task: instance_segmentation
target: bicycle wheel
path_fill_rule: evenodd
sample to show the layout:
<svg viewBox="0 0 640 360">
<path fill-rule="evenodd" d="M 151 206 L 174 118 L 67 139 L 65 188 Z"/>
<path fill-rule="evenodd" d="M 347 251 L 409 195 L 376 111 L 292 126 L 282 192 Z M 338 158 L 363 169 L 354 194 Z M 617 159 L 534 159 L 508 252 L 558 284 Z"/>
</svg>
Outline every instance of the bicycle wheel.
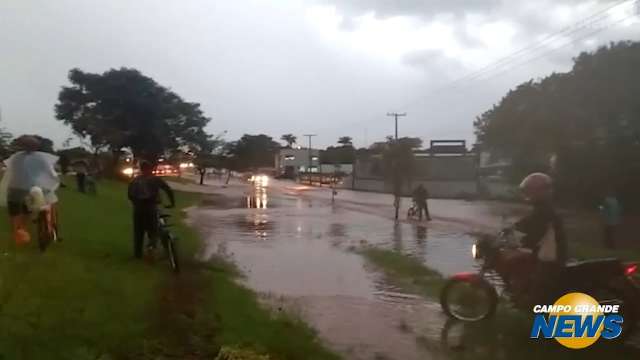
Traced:
<svg viewBox="0 0 640 360">
<path fill-rule="evenodd" d="M 166 242 L 167 250 L 170 263 L 172 269 L 175 273 L 179 273 L 180 271 L 179 263 L 176 245 L 174 237 L 171 235 L 169 235 Z"/>
<path fill-rule="evenodd" d="M 37 226 L 39 247 L 42 252 L 44 252 L 52 240 L 53 236 L 49 222 L 49 215 L 47 211 L 39 211 L 37 221 Z"/>
</svg>

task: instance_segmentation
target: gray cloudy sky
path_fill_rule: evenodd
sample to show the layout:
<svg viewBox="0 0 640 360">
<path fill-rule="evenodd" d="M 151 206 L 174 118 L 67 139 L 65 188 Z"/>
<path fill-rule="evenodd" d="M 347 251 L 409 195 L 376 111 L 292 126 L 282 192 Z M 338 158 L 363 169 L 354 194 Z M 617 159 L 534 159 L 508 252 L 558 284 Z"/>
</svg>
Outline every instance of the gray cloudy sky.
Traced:
<svg viewBox="0 0 640 360">
<path fill-rule="evenodd" d="M 101 72 L 113 67 L 134 67 L 172 89 L 189 101 L 198 101 L 212 120 L 208 130 L 213 134 L 227 130 L 230 141 L 246 133 L 267 133 L 277 139 L 284 133 L 317 133 L 316 144 L 331 145 L 342 135 L 352 136 L 357 146 L 376 141 L 393 132 L 392 119 L 385 116 L 388 111 L 406 111 L 409 115 L 401 120 L 400 135 L 421 136 L 424 140 L 462 138 L 472 140 L 472 119 L 500 99 L 507 89 L 525 80 L 570 69 L 572 56 L 610 41 L 640 38 L 638 16 L 634 17 L 636 1 L 523 0 L 341 0 L 232 0 L 178 0 L 1 0 L 0 7 L 0 103 L 3 125 L 14 134 L 37 133 L 54 139 L 58 144 L 71 135 L 68 129 L 54 119 L 53 108 L 60 86 L 65 84 L 68 70 L 76 66 L 86 71 Z M 451 81 L 478 70 L 526 46 L 543 39 L 547 41 L 478 79 L 450 87 Z M 617 3 L 596 23 L 582 23 L 584 28 L 566 28 Z M 564 29 L 562 36 L 547 37 Z"/>
</svg>

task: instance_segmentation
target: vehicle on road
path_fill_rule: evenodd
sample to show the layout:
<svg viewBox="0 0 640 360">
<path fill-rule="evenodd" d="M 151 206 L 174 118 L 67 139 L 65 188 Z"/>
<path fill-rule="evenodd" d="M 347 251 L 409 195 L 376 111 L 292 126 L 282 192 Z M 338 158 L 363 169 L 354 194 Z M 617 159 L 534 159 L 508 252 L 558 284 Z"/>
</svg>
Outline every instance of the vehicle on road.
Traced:
<svg viewBox="0 0 640 360">
<path fill-rule="evenodd" d="M 466 272 L 453 275 L 444 286 L 440 298 L 441 307 L 448 316 L 461 321 L 476 322 L 494 316 L 500 296 L 506 298 L 517 308 L 524 310 L 530 310 L 531 301 L 530 280 L 536 264 L 534 256 L 530 253 L 520 250 L 510 231 L 503 231 L 496 237 L 485 237 L 477 241 L 472 248 L 472 256 L 480 262 L 479 272 Z M 563 267 L 558 275 L 557 294 L 550 294 L 550 305 L 559 297 L 570 292 L 581 292 L 591 295 L 602 304 L 619 305 L 624 318 L 624 335 L 630 334 L 638 318 L 640 307 L 640 289 L 633 276 L 639 267 L 636 263 L 624 263 L 617 259 L 609 258 L 568 263 Z"/>
<path fill-rule="evenodd" d="M 156 166 L 153 171 L 153 174 L 157 176 L 180 176 L 180 168 L 171 164 L 163 163 L 161 163 Z"/>
<path fill-rule="evenodd" d="M 270 178 L 268 175 L 264 174 L 257 174 L 255 175 L 251 175 L 248 177 L 248 181 L 253 184 L 257 187 L 264 187 L 268 186 Z"/>
</svg>

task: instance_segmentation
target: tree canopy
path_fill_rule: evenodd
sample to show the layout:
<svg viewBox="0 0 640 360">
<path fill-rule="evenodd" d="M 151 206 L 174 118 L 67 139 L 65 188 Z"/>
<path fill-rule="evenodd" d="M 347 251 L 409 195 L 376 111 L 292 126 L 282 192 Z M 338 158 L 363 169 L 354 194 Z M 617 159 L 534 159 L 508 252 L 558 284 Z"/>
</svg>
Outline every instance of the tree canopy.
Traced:
<svg viewBox="0 0 640 360">
<path fill-rule="evenodd" d="M 292 134 L 285 134 L 281 136 L 281 140 L 285 142 L 289 148 L 293 146 L 296 142 L 297 141 L 297 137 Z"/>
<path fill-rule="evenodd" d="M 509 92 L 499 103 L 479 116 L 474 123 L 477 139 L 482 149 L 489 150 L 494 156 L 511 158 L 513 165 L 510 175 L 514 182 L 530 171 L 539 170 L 554 171 L 560 188 L 565 193 L 570 192 L 583 199 L 597 197 L 608 187 L 631 190 L 630 184 L 640 180 L 640 66 L 640 42 L 620 42 L 603 47 L 592 53 L 583 53 L 575 58 L 572 70 L 568 73 L 554 74 L 540 80 L 525 82 Z M 558 159 L 556 169 L 549 169 L 549 159 L 556 154 Z M 638 195 L 627 192 L 625 197 L 640 200 Z"/>
<path fill-rule="evenodd" d="M 229 158 L 226 164 L 232 164 L 228 168 L 239 171 L 253 169 L 261 167 L 273 167 L 275 155 L 281 146 L 270 137 L 264 134 L 254 135 L 245 134 L 237 141 L 225 144 L 225 155 Z"/>
<path fill-rule="evenodd" d="M 53 145 L 54 145 L 53 141 L 52 140 L 42 136 L 33 134 L 34 135 L 27 135 L 35 138 L 39 141 L 40 145 L 38 151 L 53 153 L 54 153 Z M 17 137 L 11 141 L 9 148 L 13 150 L 17 148 L 16 142 L 19 137 Z"/>
<path fill-rule="evenodd" d="M 353 138 L 348 136 L 343 136 L 338 139 L 337 143 L 343 146 L 353 146 Z"/>
<path fill-rule="evenodd" d="M 0 128 L 0 157 L 1 159 L 5 159 L 7 157 L 11 154 L 11 148 L 12 134 L 7 131 L 3 128 Z"/>
<path fill-rule="evenodd" d="M 196 143 L 200 143 L 209 136 L 203 131 L 210 119 L 204 115 L 198 103 L 187 102 L 175 93 L 134 69 L 122 68 L 109 70 L 101 74 L 90 73 L 77 69 L 72 69 L 67 76 L 72 86 L 64 86 L 58 95 L 58 102 L 55 107 L 56 118 L 71 127 L 75 133 L 84 138 L 89 138 L 95 148 L 109 149 L 116 152 L 123 148 L 130 148 L 135 156 L 154 160 L 170 150 Z"/>
</svg>

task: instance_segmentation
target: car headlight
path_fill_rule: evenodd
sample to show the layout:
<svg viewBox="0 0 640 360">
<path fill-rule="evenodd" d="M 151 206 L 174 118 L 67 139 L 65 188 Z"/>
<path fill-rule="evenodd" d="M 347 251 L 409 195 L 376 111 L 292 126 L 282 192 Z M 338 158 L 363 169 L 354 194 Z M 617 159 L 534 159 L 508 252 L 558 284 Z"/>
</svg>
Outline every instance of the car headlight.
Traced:
<svg viewBox="0 0 640 360">
<path fill-rule="evenodd" d="M 128 168 L 124 168 L 122 171 L 123 174 L 129 176 L 133 175 L 134 171 L 135 170 L 131 167 L 126 167 Z"/>
</svg>

